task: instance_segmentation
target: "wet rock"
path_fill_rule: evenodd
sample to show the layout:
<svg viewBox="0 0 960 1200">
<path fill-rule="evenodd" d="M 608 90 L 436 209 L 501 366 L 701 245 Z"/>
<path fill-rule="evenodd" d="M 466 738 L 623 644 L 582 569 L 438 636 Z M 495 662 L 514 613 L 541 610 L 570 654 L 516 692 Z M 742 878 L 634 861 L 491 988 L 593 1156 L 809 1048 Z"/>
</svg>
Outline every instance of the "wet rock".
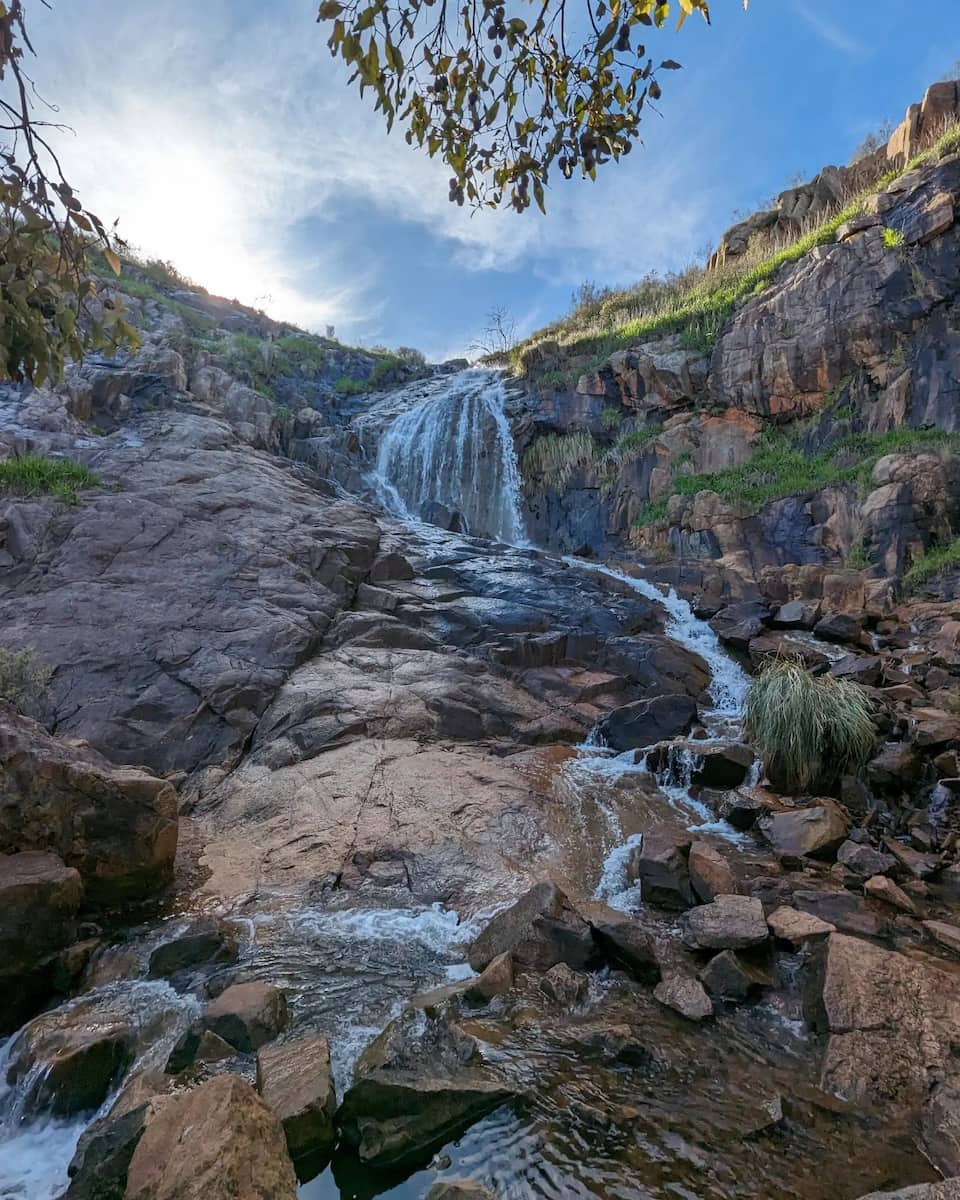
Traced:
<svg viewBox="0 0 960 1200">
<path fill-rule="evenodd" d="M 204 1030 L 200 1036 L 191 1060 L 194 1063 L 215 1063 L 233 1057 L 237 1054 L 237 1050 L 218 1035 L 209 1030 Z"/>
<path fill-rule="evenodd" d="M 692 909 L 682 918 L 682 938 L 685 945 L 698 950 L 742 949 L 762 944 L 768 939 L 768 931 L 761 902 L 751 897 L 735 895 L 720 895 L 711 903 Z"/>
<path fill-rule="evenodd" d="M 497 996 L 505 994 L 512 989 L 514 981 L 513 958 L 511 952 L 504 952 L 493 959 L 475 979 L 469 981 L 463 992 L 463 996 L 466 1002 L 472 1004 L 485 1004 Z"/>
<path fill-rule="evenodd" d="M 757 793 L 757 789 L 740 789 L 727 793 L 720 801 L 717 807 L 718 815 L 738 830 L 744 831 L 753 827 L 759 818 L 770 812 L 770 807 Z"/>
<path fill-rule="evenodd" d="M 764 603 L 747 602 L 727 606 L 715 614 L 709 621 L 721 642 L 735 649 L 743 651 L 747 649 L 750 642 L 760 634 L 763 629 L 769 610 Z"/>
<path fill-rule="evenodd" d="M 177 841 L 177 809 L 175 791 L 169 782 L 132 767 L 116 767 L 85 745 L 53 737 L 37 723 L 6 709 L 0 712 L 0 852 L 35 850 L 55 852 L 67 865 L 79 871 L 89 903 L 108 905 L 147 898 L 171 880 Z"/>
<path fill-rule="evenodd" d="M 608 915 L 591 922 L 592 933 L 604 956 L 615 965 L 624 968 L 641 982 L 656 983 L 661 975 L 655 938 L 638 922 L 611 909 Z"/>
<path fill-rule="evenodd" d="M 235 932 L 226 923 L 209 918 L 194 923 L 188 931 L 160 945 L 152 952 L 149 962 L 149 973 L 152 978 L 170 978 L 179 972 L 200 966 L 227 964 L 236 961 L 238 950 Z"/>
<path fill-rule="evenodd" d="M 821 606 L 817 603 L 807 603 L 799 600 L 795 600 L 782 605 L 775 613 L 771 619 L 772 627 L 780 629 L 797 629 L 812 630 L 817 623 Z"/>
<path fill-rule="evenodd" d="M 132 1062 L 137 1033 L 131 1024 L 119 1021 L 86 1022 L 81 1013 L 65 1015 L 55 1011 L 37 1018 L 24 1028 L 11 1049 L 7 1074 L 8 1082 L 14 1084 L 29 1076 L 33 1077 L 24 1101 L 27 1112 L 46 1112 L 59 1117 L 94 1111 L 103 1103 L 112 1087 Z"/>
<path fill-rule="evenodd" d="M 690 848 L 687 864 L 691 884 L 698 898 L 706 904 L 712 901 L 719 895 L 733 895 L 739 891 L 732 869 L 723 855 L 707 842 L 695 841 Z"/>
<path fill-rule="evenodd" d="M 768 926 L 775 937 L 798 946 L 812 940 L 821 940 L 835 930 L 835 926 L 815 915 L 787 906 L 781 906 L 767 917 Z"/>
<path fill-rule="evenodd" d="M 647 769 L 655 773 L 667 770 L 678 754 L 690 755 L 693 761 L 690 777 L 692 783 L 709 788 L 726 789 L 739 787 L 745 780 L 754 761 L 753 751 L 745 745 L 735 742 L 711 742 L 706 744 L 691 741 L 683 743 L 666 742 L 653 748 L 647 755 Z"/>
<path fill-rule="evenodd" d="M 835 662 L 830 667 L 829 674 L 836 678 L 848 680 L 866 686 L 878 686 L 882 673 L 882 660 L 877 656 L 849 654 Z"/>
<path fill-rule="evenodd" d="M 872 899 L 880 901 L 910 915 L 916 915 L 917 907 L 911 898 L 887 876 L 879 875 L 866 880 L 864 884 L 864 894 Z"/>
<path fill-rule="evenodd" d="M 758 827 L 778 855 L 799 857 L 806 856 L 830 857 L 846 837 L 849 826 L 847 818 L 833 801 L 825 799 L 816 804 L 801 808 L 769 813 L 758 819 Z"/>
<path fill-rule="evenodd" d="M 562 1008 L 569 1010 L 581 1005 L 589 992 L 589 978 L 583 974 L 575 971 L 563 963 L 559 963 L 547 971 L 540 981 L 538 989 Z"/>
<path fill-rule="evenodd" d="M 876 1192 L 860 1197 L 860 1200 L 960 1200 L 960 1178 L 954 1178 L 935 1183 L 926 1183 L 908 1187 L 892 1192 Z"/>
<path fill-rule="evenodd" d="M 725 950 L 714 957 L 700 973 L 699 978 L 709 994 L 717 999 L 736 1001 L 744 1000 L 757 982 L 756 977 L 733 951 Z"/>
<path fill-rule="evenodd" d="M 130 1162 L 125 1200 L 295 1200 L 298 1185 L 280 1121 L 251 1085 L 234 1075 L 221 1075 L 168 1098 L 159 1111 L 150 1118 Z"/>
<path fill-rule="evenodd" d="M 653 991 L 654 998 L 664 1006 L 672 1009 L 687 1019 L 699 1022 L 713 1015 L 713 1004 L 703 986 L 697 979 L 690 975 L 675 972 L 666 975 Z"/>
<path fill-rule="evenodd" d="M 236 984 L 228 988 L 208 1006 L 203 1015 L 203 1024 L 239 1051 L 250 1053 L 277 1037 L 287 1025 L 288 1011 L 285 992 L 271 985 L 259 982 Z"/>
<path fill-rule="evenodd" d="M 945 897 L 951 900 L 960 900 L 960 864 L 955 864 L 945 868 L 934 880 Z"/>
<path fill-rule="evenodd" d="M 864 627 L 864 619 L 862 615 L 849 613 L 837 612 L 829 614 L 818 621 L 814 628 L 815 635 L 825 641 L 840 643 L 859 643 Z"/>
<path fill-rule="evenodd" d="M 430 1189 L 426 1196 L 426 1200 L 495 1200 L 493 1193 L 474 1181 L 455 1179 L 437 1181 Z"/>
<path fill-rule="evenodd" d="M 960 927 L 942 921 L 932 920 L 926 920 L 922 922 L 924 929 L 930 938 L 938 945 L 956 955 L 960 955 Z"/>
<path fill-rule="evenodd" d="M 650 1047 L 637 1037 L 628 1025 L 618 1024 L 573 1029 L 570 1034 L 570 1040 L 576 1046 L 577 1054 L 597 1058 L 606 1063 L 627 1065 L 647 1069 L 655 1069 L 663 1064 L 658 1051 Z"/>
<path fill-rule="evenodd" d="M 813 1029 L 829 1035 L 822 1066 L 820 1086 L 856 1102 L 892 1103 L 913 1109 L 923 1102 L 949 1053 L 948 1047 L 960 1037 L 960 1000 L 953 976 L 926 960 L 920 961 L 840 933 L 833 933 L 824 941 L 813 945 L 804 982 L 804 1012 Z"/>
<path fill-rule="evenodd" d="M 910 875 L 917 879 L 923 880 L 935 875 L 942 865 L 942 858 L 938 855 L 919 852 L 893 838 L 884 838 L 884 845 Z"/>
<path fill-rule="evenodd" d="M 469 951 L 468 960 L 473 970 L 482 971 L 499 955 L 510 951 L 517 966 L 544 971 L 561 962 L 578 969 L 587 966 L 595 956 L 595 949 L 588 924 L 570 904 L 563 892 L 550 882 L 542 882 L 536 885 L 510 908 L 494 917 L 475 940 Z"/>
<path fill-rule="evenodd" d="M 75 937 L 76 916 L 84 892 L 79 874 L 74 868 L 67 868 L 57 856 L 37 851 L 0 856 L 0 1035 L 18 1028 L 50 995 L 54 987 L 56 970 L 55 956 Z"/>
<path fill-rule="evenodd" d="M 130 1161 L 150 1117 L 162 1104 L 172 1085 L 172 1080 L 156 1071 L 135 1076 L 124 1088 L 106 1115 L 94 1122 L 81 1136 L 68 1170 L 70 1184 L 62 1200 L 123 1200 Z"/>
<path fill-rule="evenodd" d="M 279 1045 L 265 1046 L 257 1053 L 257 1088 L 263 1098 L 280 1119 L 290 1155 L 295 1161 L 307 1157 L 327 1156 L 332 1152 L 336 1138 L 334 1123 L 336 1101 L 328 1041 L 318 1037 L 307 1037 Z"/>
<path fill-rule="evenodd" d="M 937 1168 L 946 1176 L 960 1176 L 960 1084 L 955 1077 L 938 1085 L 924 1107 L 922 1118 L 923 1142 L 927 1155 Z"/>
<path fill-rule="evenodd" d="M 628 878 L 639 883 L 644 902 L 656 907 L 681 912 L 697 903 L 688 868 L 689 841 L 678 841 L 663 835 L 652 834 L 644 837 L 642 845 L 631 853 L 628 865 Z"/>
<path fill-rule="evenodd" d="M 338 1126 L 345 1142 L 355 1148 L 361 1160 L 372 1166 L 390 1166 L 416 1160 L 433 1148 L 458 1136 L 473 1123 L 515 1097 L 514 1089 L 484 1071 L 477 1069 L 464 1069 L 452 1074 L 431 1072 L 427 1063 L 418 1070 L 377 1069 L 358 1079 L 346 1094 L 337 1115 Z"/>
<path fill-rule="evenodd" d="M 839 931 L 862 937 L 877 938 L 884 937 L 888 930 L 885 921 L 867 907 L 860 897 L 846 891 L 811 891 L 796 891 L 793 896 L 794 905 L 806 913 L 811 914 L 832 925 Z"/>
<path fill-rule="evenodd" d="M 697 705 L 689 695 L 673 694 L 654 697 L 633 702 L 608 713 L 600 723 L 599 732 L 609 746 L 620 752 L 650 746 L 662 741 L 681 736 L 689 730 L 697 716 Z"/>
<path fill-rule="evenodd" d="M 854 874 L 864 878 L 883 875 L 897 867 L 897 861 L 892 855 L 883 853 L 866 844 L 862 844 L 847 840 L 837 850 L 836 860 Z"/>
</svg>

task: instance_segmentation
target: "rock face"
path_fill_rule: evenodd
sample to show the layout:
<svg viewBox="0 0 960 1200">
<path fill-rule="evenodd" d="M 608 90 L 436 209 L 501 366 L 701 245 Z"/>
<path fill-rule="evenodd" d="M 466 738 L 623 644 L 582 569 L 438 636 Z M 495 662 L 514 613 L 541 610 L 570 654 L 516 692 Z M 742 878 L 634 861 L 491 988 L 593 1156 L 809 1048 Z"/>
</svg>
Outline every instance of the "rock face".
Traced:
<svg viewBox="0 0 960 1200">
<path fill-rule="evenodd" d="M 223 1075 L 169 1098 L 148 1123 L 130 1162 L 125 1200 L 296 1200 L 296 1179 L 279 1119 L 248 1083 L 235 1076 Z"/>
<path fill-rule="evenodd" d="M 257 1087 L 261 1095 L 281 1121 L 290 1155 L 295 1161 L 306 1156 L 328 1156 L 335 1143 L 334 1118 L 336 1103 L 328 1043 L 323 1038 L 311 1037 L 263 1048 L 257 1054 Z"/>
<path fill-rule="evenodd" d="M 0 856 L 0 1034 L 12 1031 L 43 1002 L 52 990 L 56 954 L 74 938 L 76 915 L 82 899 L 83 889 L 79 874 L 75 869 L 66 867 L 57 856 L 38 852 Z"/>
<path fill-rule="evenodd" d="M 853 1100 L 919 1107 L 948 1053 L 947 1047 L 960 1035 L 960 1004 L 952 976 L 929 965 L 880 948 L 868 942 L 834 932 L 815 946 L 805 990 L 807 1016 L 815 1028 L 829 1035 L 822 1068 L 821 1086 Z"/>
<path fill-rule="evenodd" d="M 171 880 L 177 841 L 177 811 L 174 787 L 142 770 L 113 766 L 89 747 L 52 737 L 37 723 L 7 710 L 0 712 L 0 849 L 8 853 L 29 850 L 52 851 L 80 873 L 89 903 L 109 905 L 148 897 Z"/>
<path fill-rule="evenodd" d="M 509 951 L 518 966 L 546 971 L 560 962 L 577 969 L 586 966 L 595 958 L 596 952 L 588 923 L 572 908 L 564 894 L 552 882 L 539 883 L 509 909 L 497 915 L 475 940 L 469 951 L 469 961 L 474 970 L 481 971 L 498 955 Z"/>
</svg>

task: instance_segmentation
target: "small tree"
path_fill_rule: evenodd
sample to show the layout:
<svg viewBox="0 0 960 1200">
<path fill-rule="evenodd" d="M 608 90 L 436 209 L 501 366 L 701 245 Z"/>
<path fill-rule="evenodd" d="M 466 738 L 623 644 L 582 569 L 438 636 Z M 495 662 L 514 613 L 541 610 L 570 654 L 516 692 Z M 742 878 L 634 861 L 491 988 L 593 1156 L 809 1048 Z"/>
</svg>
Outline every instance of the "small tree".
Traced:
<svg viewBox="0 0 960 1200">
<path fill-rule="evenodd" d="M 29 712 L 45 697 L 53 673 L 51 669 L 36 662 L 33 649 L 28 647 L 15 652 L 0 646 L 0 701 L 10 704 L 20 712 Z"/>
<path fill-rule="evenodd" d="M 838 777 L 863 766 L 877 744 L 869 696 L 859 684 L 825 675 L 815 677 L 798 659 L 778 658 L 770 660 L 750 684 L 745 707 L 744 734 L 759 752 L 771 783 L 785 793 L 805 793 L 818 786 L 830 786 Z"/>
<path fill-rule="evenodd" d="M 503 306 L 496 306 L 489 311 L 486 318 L 487 322 L 480 334 L 469 348 L 479 356 L 489 358 L 506 358 L 517 344 L 518 336 L 516 322 L 509 310 Z"/>
<path fill-rule="evenodd" d="M 118 303 L 92 276 L 87 258 L 92 250 L 100 250 L 110 270 L 119 275 L 122 265 L 117 251 L 123 244 L 77 198 L 45 133 L 54 124 L 35 118 L 38 91 L 24 70 L 24 49 L 31 51 L 21 0 L 0 1 L 0 84 L 7 84 L 9 98 L 0 94 L 0 379 L 29 379 L 37 383 L 61 378 L 66 358 L 79 359 L 87 349 L 109 349 L 136 344 L 136 334 L 122 319 Z"/>
</svg>

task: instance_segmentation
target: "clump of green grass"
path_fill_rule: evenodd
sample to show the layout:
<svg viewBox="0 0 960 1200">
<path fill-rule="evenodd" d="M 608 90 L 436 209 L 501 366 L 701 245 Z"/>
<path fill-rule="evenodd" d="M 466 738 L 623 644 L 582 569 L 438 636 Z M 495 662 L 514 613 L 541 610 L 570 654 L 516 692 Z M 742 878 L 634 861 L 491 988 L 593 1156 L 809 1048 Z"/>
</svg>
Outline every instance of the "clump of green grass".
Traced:
<svg viewBox="0 0 960 1200">
<path fill-rule="evenodd" d="M 908 594 L 918 591 L 928 581 L 944 571 L 960 567 L 960 538 L 945 545 L 933 547 L 925 551 L 903 576 L 903 591 Z"/>
<path fill-rule="evenodd" d="M 563 492 L 576 470 L 596 466 L 600 456 L 599 448 L 592 435 L 584 430 L 562 434 L 549 433 L 538 437 L 524 452 L 521 465 L 525 485 L 530 486 L 535 482 L 549 490 Z"/>
<path fill-rule="evenodd" d="M 885 227 L 883 231 L 883 243 L 886 249 L 897 249 L 903 247 L 905 243 L 905 238 L 902 231 L 889 227 Z"/>
<path fill-rule="evenodd" d="M 358 379 L 347 377 L 342 377 L 335 382 L 334 387 L 335 392 L 340 395 L 359 395 L 364 394 L 369 391 L 369 386 L 367 382 Z"/>
<path fill-rule="evenodd" d="M 619 427 L 623 418 L 622 410 L 614 406 L 604 407 L 600 415 L 600 424 L 603 430 L 609 432 Z"/>
<path fill-rule="evenodd" d="M 770 782 L 784 792 L 801 794 L 862 767 L 874 749 L 877 736 L 868 695 L 859 684 L 825 675 L 815 677 L 800 661 L 789 658 L 776 658 L 767 663 L 752 681 L 747 694 L 744 717 L 744 734 L 761 756 Z"/>
<path fill-rule="evenodd" d="M 27 496 L 46 494 L 53 495 L 64 503 L 73 505 L 78 503 L 78 490 L 99 486 L 100 480 L 97 475 L 82 464 L 67 459 L 47 458 L 37 454 L 26 454 L 0 462 L 0 493 L 11 493 Z"/>
<path fill-rule="evenodd" d="M 763 438 L 755 455 L 746 463 L 720 472 L 704 474 L 674 474 L 671 495 L 693 496 L 705 491 L 714 492 L 726 503 L 745 507 L 753 513 L 772 500 L 816 491 L 826 487 L 849 484 L 865 490 L 876 462 L 887 454 L 930 448 L 960 448 L 960 436 L 937 430 L 920 430 L 901 427 L 884 433 L 858 433 L 842 438 L 829 450 L 812 456 L 785 435 L 771 434 Z M 667 512 L 659 505 L 647 505 L 638 515 L 636 524 L 649 524 L 665 518 Z"/>
<path fill-rule="evenodd" d="M 870 565 L 865 544 L 862 537 L 852 545 L 850 550 L 846 557 L 845 566 L 852 570 L 866 570 Z"/>
<path fill-rule="evenodd" d="M 53 674 L 52 669 L 37 663 L 33 648 L 28 646 L 16 652 L 0 646 L 0 699 L 22 712 L 27 712 L 44 697 Z"/>
</svg>

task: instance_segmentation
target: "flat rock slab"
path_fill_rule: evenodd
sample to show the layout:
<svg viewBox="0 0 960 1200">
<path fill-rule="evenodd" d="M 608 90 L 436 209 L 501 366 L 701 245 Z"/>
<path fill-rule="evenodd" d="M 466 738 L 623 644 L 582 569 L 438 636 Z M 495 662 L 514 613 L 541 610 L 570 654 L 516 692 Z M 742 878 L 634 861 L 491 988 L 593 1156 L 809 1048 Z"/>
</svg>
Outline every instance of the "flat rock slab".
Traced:
<svg viewBox="0 0 960 1200">
<path fill-rule="evenodd" d="M 700 906 L 687 912 L 682 921 L 682 938 L 685 945 L 698 950 L 743 949 L 761 944 L 768 939 L 768 930 L 761 902 L 753 897 L 720 895 L 710 904 Z"/>
<path fill-rule="evenodd" d="M 776 938 L 798 945 L 808 941 L 822 939 L 835 930 L 835 926 L 810 913 L 802 912 L 789 906 L 781 906 L 767 917 L 768 926 Z"/>
<path fill-rule="evenodd" d="M 776 853 L 785 856 L 829 856 L 845 839 L 850 824 L 840 809 L 831 800 L 825 800 L 817 804 L 802 808 L 770 813 L 760 817 L 758 826 Z"/>
</svg>

